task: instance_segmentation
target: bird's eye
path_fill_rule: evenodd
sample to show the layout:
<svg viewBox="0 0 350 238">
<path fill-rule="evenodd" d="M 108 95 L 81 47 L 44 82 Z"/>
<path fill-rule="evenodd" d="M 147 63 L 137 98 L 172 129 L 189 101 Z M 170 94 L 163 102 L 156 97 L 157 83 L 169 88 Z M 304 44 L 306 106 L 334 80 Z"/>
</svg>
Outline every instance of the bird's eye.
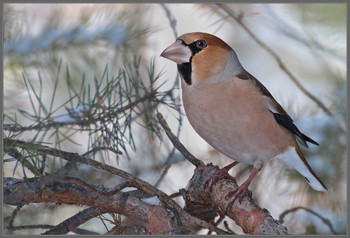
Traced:
<svg viewBox="0 0 350 238">
<path fill-rule="evenodd" d="M 206 41 L 202 39 L 203 40 L 200 40 L 196 41 L 196 47 L 200 49 L 202 49 L 206 47 L 207 46 L 207 42 Z"/>
</svg>

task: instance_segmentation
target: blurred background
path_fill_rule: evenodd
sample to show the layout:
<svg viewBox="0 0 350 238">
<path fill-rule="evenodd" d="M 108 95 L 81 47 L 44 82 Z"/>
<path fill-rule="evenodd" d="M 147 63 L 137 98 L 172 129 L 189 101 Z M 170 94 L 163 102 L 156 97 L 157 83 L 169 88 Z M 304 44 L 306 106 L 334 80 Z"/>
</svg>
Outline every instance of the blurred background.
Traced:
<svg viewBox="0 0 350 238">
<path fill-rule="evenodd" d="M 30 79 L 34 88 L 42 88 L 43 103 L 50 103 L 53 88 L 57 87 L 55 106 L 61 105 L 69 96 L 66 85 L 67 69 L 73 86 L 79 88 L 83 77 L 86 84 L 93 84 L 95 79 L 102 78 L 107 64 L 110 75 L 116 75 L 125 61 L 132 61 L 135 55 L 141 57 L 142 65 L 147 66 L 154 60 L 156 74 L 161 74 L 157 82 L 161 92 L 174 88 L 173 97 L 179 99 L 181 92 L 178 86 L 176 64 L 158 56 L 164 49 L 175 41 L 175 37 L 188 32 L 200 31 L 214 34 L 229 44 L 236 52 L 244 68 L 262 82 L 292 117 L 300 130 L 318 142 L 320 146 L 311 145 L 309 150 L 303 150 L 306 158 L 314 170 L 329 188 L 328 193 L 314 192 L 299 174 L 276 160 L 267 163 L 250 187 L 260 206 L 268 209 L 276 220 L 284 210 L 299 206 L 308 207 L 330 221 L 336 232 L 344 234 L 347 230 L 347 186 L 346 127 L 341 127 L 312 100 L 304 94 L 279 66 L 275 59 L 248 34 L 239 24 L 216 5 L 208 4 L 7 4 L 4 8 L 4 124 L 9 123 L 9 117 L 14 118 L 24 126 L 30 122 L 18 110 L 30 111 L 32 107 L 23 77 Z M 241 19 L 254 35 L 275 52 L 301 84 L 326 106 L 344 126 L 347 120 L 346 57 L 346 4 L 229 4 L 230 8 L 240 15 Z M 122 157 L 108 162 L 145 180 L 171 195 L 186 186 L 195 168 L 177 153 L 171 154 L 173 147 L 166 137 L 161 140 L 152 136 L 141 126 L 134 126 L 132 133 L 136 145 L 127 147 L 130 159 Z M 230 163 L 229 159 L 214 150 L 195 133 L 186 118 L 173 109 L 160 105 L 158 109 L 165 117 L 173 131 L 178 133 L 181 142 L 199 159 L 222 167 Z M 55 225 L 83 208 L 65 205 L 32 204 L 23 208 L 15 221 L 16 225 L 45 223 Z M 317 217 L 302 210 L 286 215 L 284 224 L 292 234 L 332 234 L 329 228 Z M 111 187 L 117 180 L 95 170 L 93 177 L 89 175 L 91 168 L 79 168 L 79 176 L 89 183 Z M 80 140 L 78 145 L 67 140 L 63 140 L 60 146 L 64 150 L 82 153 L 87 151 L 88 139 L 78 134 L 69 135 L 74 140 Z M 3 176 L 23 178 L 23 171 L 12 161 L 4 163 Z M 239 184 L 246 179 L 251 171 L 251 167 L 240 164 L 230 171 Z M 81 226 L 100 233 L 113 225 L 95 218 Z M 3 213 L 5 224 L 15 207 L 5 205 Z M 39 234 L 42 230 L 17 230 L 10 234 Z M 160 182 L 169 153 L 173 162 Z M 243 233 L 232 221 L 229 226 L 237 233 Z M 21 139 L 28 140 L 34 135 L 26 132 Z M 56 112 L 58 116 L 65 112 L 63 108 Z M 62 71 L 58 76 L 58 67 L 61 63 Z M 178 203 L 183 204 L 183 199 L 177 198 Z M 60 79 L 55 87 L 56 77 Z M 4 137 L 10 136 L 4 130 Z M 175 101 L 181 105 L 181 100 Z"/>
</svg>

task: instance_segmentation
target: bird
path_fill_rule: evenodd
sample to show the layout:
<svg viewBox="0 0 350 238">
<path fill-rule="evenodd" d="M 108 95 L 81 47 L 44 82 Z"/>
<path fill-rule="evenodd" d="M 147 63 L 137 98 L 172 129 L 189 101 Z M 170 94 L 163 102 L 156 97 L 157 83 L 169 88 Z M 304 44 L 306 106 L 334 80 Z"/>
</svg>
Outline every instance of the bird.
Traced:
<svg viewBox="0 0 350 238">
<path fill-rule="evenodd" d="M 252 165 L 253 169 L 248 179 L 230 193 L 232 197 L 230 205 L 242 194 L 247 192 L 249 184 L 262 168 L 265 162 L 275 158 L 290 166 L 299 172 L 313 189 L 319 191 L 329 191 L 325 185 L 315 173 L 306 160 L 299 146 L 300 145 L 308 148 L 308 144 L 320 145 L 315 141 L 298 130 L 293 120 L 262 83 L 243 68 L 235 51 L 225 42 L 212 34 L 200 32 L 191 32 L 179 36 L 176 41 L 164 50 L 160 56 L 176 63 L 181 80 L 182 100 L 185 113 L 192 127 L 208 144 L 221 153 L 235 161 L 223 168 L 210 179 L 209 184 L 210 189 L 217 180 L 228 175 L 228 171 L 239 163 Z"/>
</svg>

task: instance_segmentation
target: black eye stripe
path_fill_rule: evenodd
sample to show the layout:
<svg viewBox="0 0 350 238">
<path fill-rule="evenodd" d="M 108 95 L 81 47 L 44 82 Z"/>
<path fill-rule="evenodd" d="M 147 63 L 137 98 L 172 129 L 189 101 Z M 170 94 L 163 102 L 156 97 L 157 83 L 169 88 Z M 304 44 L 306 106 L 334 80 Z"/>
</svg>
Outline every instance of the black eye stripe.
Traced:
<svg viewBox="0 0 350 238">
<path fill-rule="evenodd" d="M 198 42 L 200 41 L 196 41 L 192 43 L 187 46 L 191 49 L 192 55 L 193 56 L 204 49 L 205 47 L 202 48 L 198 47 L 197 42 Z"/>
<path fill-rule="evenodd" d="M 206 48 L 207 44 L 205 40 L 203 39 L 199 39 L 201 40 L 198 40 L 189 44 L 187 44 L 182 40 L 181 40 L 183 45 L 188 46 L 190 49 L 192 53 L 192 57 L 199 52 L 205 48 Z M 198 46 L 201 45 L 200 47 Z"/>
</svg>

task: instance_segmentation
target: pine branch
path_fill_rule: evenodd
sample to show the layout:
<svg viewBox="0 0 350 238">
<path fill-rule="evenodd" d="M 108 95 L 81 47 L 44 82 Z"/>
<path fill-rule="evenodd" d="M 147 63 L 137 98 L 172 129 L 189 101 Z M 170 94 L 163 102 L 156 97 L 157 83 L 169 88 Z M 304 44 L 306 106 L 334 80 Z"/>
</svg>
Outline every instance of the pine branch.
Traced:
<svg viewBox="0 0 350 238">
<path fill-rule="evenodd" d="M 144 102 L 148 100 L 155 100 L 157 93 L 156 91 L 152 91 L 124 106 L 117 109 L 111 110 L 106 111 L 99 114 L 94 118 L 86 118 L 63 122 L 59 122 L 55 121 L 44 124 L 40 123 L 32 126 L 21 127 L 23 126 L 12 125 L 4 124 L 3 129 L 13 132 L 37 130 L 48 129 L 55 129 L 59 127 L 79 125 L 80 126 L 86 126 L 100 122 L 106 121 L 107 119 L 111 120 L 116 117 L 120 114 L 124 113 L 134 107 L 138 104 Z"/>
</svg>

